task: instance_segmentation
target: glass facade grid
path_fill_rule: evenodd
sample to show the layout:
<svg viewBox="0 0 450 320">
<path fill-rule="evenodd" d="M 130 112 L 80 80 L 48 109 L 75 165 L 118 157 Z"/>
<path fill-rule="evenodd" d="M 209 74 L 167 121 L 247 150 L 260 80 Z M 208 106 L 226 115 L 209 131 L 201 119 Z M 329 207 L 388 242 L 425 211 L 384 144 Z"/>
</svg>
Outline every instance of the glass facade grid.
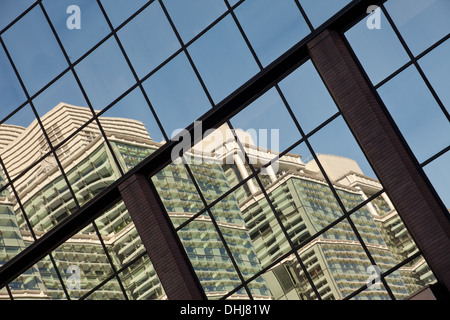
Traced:
<svg viewBox="0 0 450 320">
<path fill-rule="evenodd" d="M 257 8 L 265 12 L 261 17 L 269 20 L 288 13 L 295 15 L 291 24 L 301 24 L 304 30 L 293 37 L 281 39 L 282 45 L 265 47 L 264 40 L 257 34 L 261 31 L 247 15 L 255 1 L 220 1 L 203 3 L 196 1 L 198 18 L 181 13 L 169 1 L 138 1 L 121 13 L 120 5 L 97 1 L 86 5 L 85 1 L 77 1 L 87 16 L 98 18 L 95 24 L 86 24 L 96 32 L 83 40 L 72 41 L 62 17 L 54 15 L 57 9 L 50 0 L 37 1 L 15 21 L 0 31 L 0 40 L 7 59 L 0 56 L 1 67 L 8 69 L 4 61 L 8 60 L 24 92 L 7 98 L 10 114 L 1 115 L 2 126 L 8 125 L 15 115 L 37 118 L 38 129 L 42 132 L 45 154 L 27 168 L 10 179 L 8 166 L 2 153 L 2 168 L 13 189 L 19 209 L 31 218 L 32 198 L 21 196 L 20 185 L 29 173 L 51 160 L 51 165 L 59 169 L 63 185 L 48 187 L 61 196 L 63 190 L 69 192 L 74 208 L 65 207 L 67 212 L 73 212 L 164 144 L 177 129 L 185 127 L 220 101 L 351 1 L 342 1 L 319 12 L 310 1 L 294 0 L 285 3 L 291 10 L 269 1 Z M 216 247 L 204 246 L 198 255 L 196 247 L 185 247 L 200 278 L 209 284 L 203 288 L 211 292 L 210 298 L 244 297 L 266 299 L 271 295 L 279 298 L 312 299 L 346 298 L 327 289 L 324 281 L 331 281 L 324 261 L 326 246 L 319 246 L 313 250 L 302 250 L 319 238 L 329 238 L 332 229 L 342 236 L 344 223 L 362 248 L 361 252 L 373 266 L 384 262 L 384 255 L 373 248 L 381 238 L 372 239 L 362 223 L 365 219 L 371 222 L 370 209 L 381 211 L 390 205 L 379 199 L 383 187 L 372 194 L 354 195 L 335 184 L 318 153 L 320 144 L 315 144 L 314 139 L 341 116 L 334 105 L 314 116 L 313 121 L 304 120 L 306 109 L 299 113 L 287 77 L 272 88 L 297 134 L 283 140 L 277 158 L 253 165 L 241 136 L 233 136 L 239 150 L 244 156 L 243 167 L 247 174 L 237 177 L 235 184 L 224 180 L 220 191 L 210 187 L 218 182 L 210 180 L 233 172 L 230 168 L 202 168 L 186 161 L 183 166 L 187 175 L 177 192 L 190 190 L 190 217 L 183 220 L 171 219 L 180 238 L 204 228 L 199 221 L 207 217 L 219 248 L 218 254 L 229 260 L 226 272 L 235 273 L 230 284 L 223 274 L 210 274 L 204 270 L 208 265 L 195 260 L 196 256 L 215 256 Z M 290 212 L 299 202 L 287 202 L 278 195 L 267 172 L 277 161 L 286 160 L 289 153 L 299 145 L 304 146 L 315 163 L 330 196 L 338 205 L 330 211 L 341 213 L 312 230 L 298 229 L 299 212 Z M 88 299 L 125 299 L 143 297 L 165 298 L 154 271 L 145 271 L 150 280 L 142 280 L 143 272 L 133 276 L 132 265 L 145 257 L 143 253 L 123 266 L 104 239 L 130 225 L 130 218 L 123 218 L 123 209 L 119 220 L 109 221 L 106 214 L 93 225 L 93 233 L 98 236 L 98 246 L 106 257 L 105 264 L 111 271 L 106 278 L 95 277 L 94 284 L 75 298 Z M 258 247 L 249 240 L 252 233 L 239 213 L 240 202 L 249 192 L 249 184 L 258 189 L 276 223 L 270 228 L 279 228 L 289 245 L 264 266 L 259 265 Z M 12 39 L 15 30 L 38 20 L 48 29 L 33 41 L 49 43 L 45 50 L 56 51 L 59 60 L 51 64 L 55 71 L 43 72 L 46 76 L 33 78 L 35 71 L 23 64 Z M 110 128 L 105 116 L 113 114 L 132 92 L 137 94 L 148 114 L 151 135 L 156 124 L 164 141 L 157 144 L 138 134 L 128 140 Z M 375 83 L 379 91 L 410 64 L 416 68 L 446 120 L 450 119 L 445 105 L 420 65 L 421 59 L 443 43 L 448 35 L 433 42 L 432 46 L 415 57 L 402 37 L 405 29 L 398 29 L 390 15 L 390 1 L 381 6 L 383 14 L 410 60 L 403 60 Z M 83 107 L 86 115 L 79 125 L 63 134 L 53 131 L 42 116 L 55 103 L 49 100 L 67 99 Z M 405 298 L 407 291 L 394 270 L 412 257 L 408 255 L 402 260 L 386 263 L 392 269 L 380 278 L 390 299 Z M 74 154 L 67 147 L 82 136 L 93 149 L 93 141 L 97 139 L 99 148 L 78 165 L 64 162 L 64 156 Z M 56 288 L 48 294 L 55 298 L 73 298 L 67 291 L 57 267 L 59 258 L 50 257 L 54 270 L 41 271 L 42 277 L 50 277 Z M 163 88 L 175 72 L 187 70 L 180 83 L 173 82 L 173 86 L 179 86 L 180 99 L 164 96 Z M 204 59 L 207 44 L 215 42 L 228 48 L 235 46 L 237 54 L 229 57 L 221 56 L 226 51 L 213 53 L 215 61 Z M 166 36 L 153 33 L 154 38 L 142 38 L 140 31 L 150 19 L 165 26 Z M 424 169 L 444 154 L 448 147 L 445 143 L 421 161 Z M 177 117 L 171 114 L 183 103 L 191 105 L 188 116 Z M 21 223 L 27 224 L 35 238 L 34 231 L 45 232 L 48 228 L 38 229 L 32 219 Z M 15 298 L 14 291 L 23 289 L 19 281 L 7 287 L 11 298 Z M 361 288 L 349 297 L 379 298 L 376 293 L 365 295 Z M 137 289 L 134 276 L 151 289 L 143 293 Z M 28 274 L 39 272 L 34 269 L 23 275 L 23 285 L 33 282 Z M 215 78 L 222 67 L 227 76 L 217 83 Z M 105 166 L 93 159 L 97 154 L 110 164 Z M 41 281 L 37 280 L 32 290 L 44 291 Z M 124 115 L 133 118 L 140 113 L 124 110 Z M 226 223 L 239 225 L 243 230 L 235 231 Z M 58 94 L 65 88 L 74 91 L 64 96 Z M 33 35 L 23 27 L 19 33 L 28 36 Z M 304 70 L 312 64 L 307 61 L 298 70 Z M 162 174 L 160 182 L 164 184 L 169 177 Z M 136 234 L 126 241 L 140 241 Z M 169 166 L 165 170 L 172 176 L 175 171 Z M 158 187 L 158 174 L 151 178 Z M 306 215 L 310 220 L 315 215 L 306 210 Z M 232 130 L 232 118 L 225 121 Z M 298 188 L 293 181 L 291 193 Z M 422 276 L 431 272 L 425 267 Z M 226 280 L 213 282 L 218 276 Z M 317 204 L 324 207 L 323 197 Z M 103 186 L 92 186 L 101 180 Z M 285 27 L 278 25 L 281 35 Z M 0 89 L 8 87 L 0 81 Z M 6 191 L 9 185 L 3 185 L 1 190 Z M 154 50 L 155 46 L 168 50 Z M 153 56 L 142 56 L 149 51 Z M 172 210 L 166 206 L 169 217 Z"/>
<path fill-rule="evenodd" d="M 448 4 L 443 1 L 436 1 L 430 2 L 419 0 L 405 10 L 401 10 L 402 2 L 388 1 L 378 7 L 381 18 L 381 29 L 373 31 L 361 27 L 365 21 L 361 21 L 354 27 L 348 30 L 345 34 L 357 57 L 370 78 L 396 124 L 403 135 L 417 160 L 426 173 L 429 165 L 444 155 L 450 148 L 449 132 L 450 128 L 450 116 L 446 102 L 446 96 L 440 88 L 446 82 L 446 77 L 442 73 L 438 76 L 427 70 L 439 68 L 444 70 L 447 64 L 441 59 L 434 59 L 431 64 L 431 57 L 440 50 L 445 50 L 450 35 L 446 20 L 441 17 L 438 12 L 447 8 Z M 389 37 L 390 48 L 397 48 L 396 53 L 390 56 L 402 57 L 395 66 L 390 63 L 396 59 L 371 59 L 372 54 L 364 50 L 362 42 L 367 41 L 372 43 L 371 47 L 379 50 L 382 41 L 386 41 Z M 449 208 L 449 193 L 439 186 L 445 183 L 445 178 L 430 181 L 435 185 L 444 206 Z M 407 101 L 405 94 L 401 93 L 405 88 L 399 83 L 403 80 L 409 82 L 408 88 L 410 97 L 414 97 L 415 101 Z M 413 39 L 411 31 L 406 26 L 419 31 Z M 383 75 L 375 75 L 375 69 L 385 70 Z M 388 29 L 390 34 L 380 37 L 380 33 L 386 33 Z M 428 27 L 432 25 L 436 26 L 435 30 Z M 408 109 L 403 108 L 406 104 Z"/>
</svg>

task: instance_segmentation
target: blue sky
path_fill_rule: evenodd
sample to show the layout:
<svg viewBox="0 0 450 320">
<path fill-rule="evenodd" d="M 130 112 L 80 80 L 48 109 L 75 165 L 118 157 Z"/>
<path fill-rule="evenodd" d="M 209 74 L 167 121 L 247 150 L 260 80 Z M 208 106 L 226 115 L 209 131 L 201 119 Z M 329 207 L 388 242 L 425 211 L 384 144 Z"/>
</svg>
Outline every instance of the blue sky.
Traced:
<svg viewBox="0 0 450 320">
<path fill-rule="evenodd" d="M 446 147 L 450 145 L 450 123 L 427 87 L 415 66 L 410 66 L 388 82 L 379 87 L 378 92 L 417 159 L 421 163 Z M 386 2 L 386 9 L 392 18 L 413 55 L 418 55 L 445 36 L 450 32 L 450 21 L 447 16 L 450 11 L 450 2 L 446 0 L 399 0 Z M 368 30 L 365 19 L 347 32 L 346 36 L 369 77 L 375 85 L 409 61 L 408 55 L 383 14 L 381 14 L 381 29 Z M 450 40 L 448 40 L 417 61 L 448 112 L 450 104 L 450 64 L 448 60 L 450 53 Z M 445 156 L 428 165 L 424 169 L 446 205 L 450 208 L 450 166 L 448 151 Z"/>
<path fill-rule="evenodd" d="M 143 86 L 168 136 L 175 130 L 187 126 L 212 107 L 190 63 L 168 21 L 160 4 L 156 0 L 117 33 L 138 77 L 142 78 L 176 52 L 176 57 L 143 82 Z M 380 88 L 379 92 L 418 159 L 422 162 L 449 144 L 450 134 L 449 124 L 415 69 L 411 67 Z M 187 50 L 214 103 L 218 103 L 260 71 L 258 66 L 232 18 L 229 14 L 204 35 L 189 46 Z M 1 35 L 31 96 L 68 66 L 40 8 L 36 6 L 25 17 Z M 266 66 L 309 33 L 309 28 L 293 1 L 247 0 L 234 11 L 262 64 Z M 136 83 L 135 79 L 114 38 L 110 37 L 87 58 L 74 67 L 93 107 L 100 111 Z M 110 32 L 109 28 L 97 3 L 90 0 L 42 0 L 72 63 L 78 59 Z M 446 0 L 399 0 L 386 2 L 386 6 L 414 55 L 417 54 L 450 32 L 450 21 L 445 13 L 450 11 L 450 3 Z M 280 82 L 280 87 L 299 122 L 306 134 L 338 111 L 310 61 Z M 346 34 L 351 44 L 373 83 L 377 83 L 410 59 L 383 16 L 382 29 L 369 31 L 364 19 Z M 236 129 L 279 129 L 282 150 L 301 137 L 276 91 L 272 89 L 231 120 Z M 189 42 L 205 27 L 226 11 L 227 7 L 223 0 L 195 0 L 185 1 L 165 0 L 164 2 L 183 43 Z M 365 173 L 373 176 L 371 169 L 341 118 L 332 122 L 310 140 L 316 152 L 341 155 L 356 159 Z M 446 106 L 450 105 L 450 65 L 447 61 L 450 51 L 450 40 L 418 61 L 426 75 Z M 61 101 L 82 106 L 88 105 L 70 71 L 32 101 L 41 116 Z M 143 121 L 155 141 L 164 139 L 139 89 L 135 89 L 122 100 L 106 112 L 105 116 L 129 117 Z M 0 49 L 0 115 L 2 119 L 24 102 L 25 96 L 1 47 Z M 320 8 L 314 0 L 300 0 L 313 26 L 317 27 L 351 1 L 347 0 L 322 0 Z M 142 0 L 126 1 L 101 1 L 114 26 L 118 26 L 146 2 Z M 448 164 L 443 164 L 447 156 L 426 168 L 444 200 L 450 207 Z M 1 0 L 0 5 L 0 28 L 4 27 L 33 1 Z M 81 30 L 68 30 L 66 8 L 73 3 L 81 8 Z M 6 122 L 27 126 L 34 118 L 28 106 Z M 436 175 L 436 168 L 442 168 L 443 174 Z"/>
</svg>

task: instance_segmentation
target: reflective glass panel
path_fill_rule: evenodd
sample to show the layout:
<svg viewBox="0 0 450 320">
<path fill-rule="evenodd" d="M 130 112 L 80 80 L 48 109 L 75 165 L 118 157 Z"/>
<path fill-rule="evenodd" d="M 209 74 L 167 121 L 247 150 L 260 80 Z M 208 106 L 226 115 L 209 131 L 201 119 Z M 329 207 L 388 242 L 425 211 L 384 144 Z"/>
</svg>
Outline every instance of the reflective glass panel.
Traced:
<svg viewBox="0 0 450 320">
<path fill-rule="evenodd" d="M 30 96 L 35 93 L 67 67 L 67 63 L 57 42 L 39 6 L 36 6 L 21 19 L 3 34 L 2 37 Z"/>
<path fill-rule="evenodd" d="M 191 45 L 188 49 L 212 97 L 216 103 L 220 101 L 240 86 L 260 70 L 259 69 L 231 16 L 227 16 L 195 42 Z"/>
<path fill-rule="evenodd" d="M 263 65 L 266 66 L 299 41 L 309 33 L 309 29 L 294 1 L 249 0 L 247 0 L 236 9 L 235 12 L 251 44 Z"/>
<path fill-rule="evenodd" d="M 124 47 L 127 54 L 136 71 L 137 75 L 141 78 L 156 67 L 165 60 L 178 49 L 180 48 L 180 45 L 159 3 L 155 1 L 145 9 L 124 27 L 119 30 L 118 35 L 121 42 Z"/>
<path fill-rule="evenodd" d="M 443 202 L 446 207 L 450 213 L 450 172 L 448 164 L 450 163 L 450 151 L 448 151 L 424 167 L 424 170 Z"/>
<path fill-rule="evenodd" d="M 0 4 L 0 30 L 4 28 L 16 18 L 24 11 L 33 4 L 34 0 L 25 0 L 21 1 L 13 0 L 3 0 Z"/>
<path fill-rule="evenodd" d="M 43 4 L 62 43 L 71 61 L 74 62 L 96 44 L 109 33 L 109 29 L 101 11 L 96 2 L 88 0 L 44 0 Z M 71 8 L 76 5 L 78 8 Z"/>
<path fill-rule="evenodd" d="M 113 26 L 117 27 L 123 23 L 127 19 L 137 11 L 148 2 L 151 2 L 147 0 L 130 0 L 126 1 L 120 0 L 101 0 L 102 5 L 104 8 Z"/>
<path fill-rule="evenodd" d="M 318 27 L 329 18 L 330 18 L 341 9 L 346 5 L 352 1 L 350 0 L 323 0 L 319 2 L 314 0 L 300 0 L 300 2 L 306 12 L 307 15 L 314 27 Z"/>
<path fill-rule="evenodd" d="M 398 0 L 396 1 L 387 1 L 385 6 L 408 45 L 412 52 L 416 55 L 420 53 L 445 36 L 450 32 L 450 22 L 447 15 L 450 11 L 450 3 L 446 0 Z"/>
<path fill-rule="evenodd" d="M 130 70 L 114 38 L 110 38 L 80 63 L 75 66 L 75 69 L 94 109 L 100 109 L 105 107 L 124 92 L 132 86 L 134 79 Z"/>
<path fill-rule="evenodd" d="M 419 162 L 423 162 L 450 144 L 450 124 L 444 115 L 426 86 L 415 67 L 411 66 L 378 89 L 378 92 L 400 130 L 417 158 Z"/>
<path fill-rule="evenodd" d="M 13 69 L 3 49 L 4 48 L 0 48 L 0 122 L 23 102 L 26 100 L 25 95 L 15 74 Z"/>
<path fill-rule="evenodd" d="M 446 108 L 447 112 L 450 112 L 450 90 L 448 90 L 448 84 L 450 81 L 450 63 L 448 63 L 448 58 L 450 55 L 450 40 L 448 40 L 440 45 L 431 52 L 419 60 L 419 64 L 430 82 L 437 93 L 440 99 Z"/>
<path fill-rule="evenodd" d="M 196 76 L 185 54 L 181 53 L 165 65 L 147 80 L 142 84 L 163 126 L 168 137 L 173 137 L 173 133 L 185 128 L 197 119 L 204 113 L 210 109 L 211 105 Z"/>
<path fill-rule="evenodd" d="M 199 0 L 181 1 L 165 0 L 164 3 L 184 43 L 186 43 L 203 30 L 226 10 L 225 2 L 221 0 Z"/>
<path fill-rule="evenodd" d="M 379 8 L 378 11 L 380 19 L 380 28 L 369 29 L 368 24 L 369 20 L 363 19 L 348 31 L 345 34 L 346 37 L 373 84 L 377 84 L 404 64 L 409 61 L 408 55 L 404 49 L 389 23 Z"/>
<path fill-rule="evenodd" d="M 310 59 L 280 82 L 279 86 L 288 103 L 292 109 L 299 123 L 306 134 L 308 133 L 337 112 L 338 110 L 328 91 L 311 61 Z"/>
</svg>

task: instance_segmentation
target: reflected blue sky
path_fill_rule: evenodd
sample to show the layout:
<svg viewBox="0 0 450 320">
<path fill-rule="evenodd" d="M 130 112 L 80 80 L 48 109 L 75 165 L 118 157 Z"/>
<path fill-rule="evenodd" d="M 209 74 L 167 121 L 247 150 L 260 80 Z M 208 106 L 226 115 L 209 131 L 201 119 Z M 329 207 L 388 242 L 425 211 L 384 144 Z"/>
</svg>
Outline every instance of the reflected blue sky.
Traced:
<svg viewBox="0 0 450 320">
<path fill-rule="evenodd" d="M 110 32 L 108 26 L 96 1 L 86 0 L 44 0 L 43 4 L 56 30 L 71 61 L 74 62 L 108 34 Z M 66 25 L 69 14 L 64 14 L 70 5 L 76 5 L 80 7 L 81 17 L 81 29 L 75 30 L 68 29 Z"/>
<path fill-rule="evenodd" d="M 201 37 L 191 44 L 187 49 L 215 104 L 221 101 L 260 71 L 252 55 L 231 16 L 227 15 Z M 408 69 L 391 82 L 380 88 L 380 92 L 402 131 L 419 159 L 423 160 L 448 145 L 448 123 L 420 79 Z M 211 106 L 185 54 L 181 52 L 142 84 L 167 134 L 190 124 L 208 110 Z M 32 96 L 68 66 L 38 5 L 21 20 L 1 35 L 29 92 Z M 294 1 L 246 0 L 236 8 L 235 13 L 263 65 L 267 65 L 310 32 Z M 180 44 L 157 0 L 117 33 L 138 76 L 142 78 L 180 49 Z M 111 32 L 96 1 L 86 0 L 43 0 L 43 4 L 71 60 L 75 61 Z M 135 80 L 114 38 L 112 36 L 84 60 L 74 67 L 94 109 L 101 110 L 135 84 Z M 450 32 L 449 0 L 388 0 L 386 7 L 414 54 L 419 53 Z M 410 59 L 383 15 L 380 30 L 368 30 L 365 18 L 345 34 L 373 83 L 377 84 Z M 337 112 L 336 107 L 311 63 L 307 62 L 282 81 L 280 87 L 304 131 L 308 132 Z M 271 90 L 233 120 L 235 127 L 261 129 L 282 128 L 281 150 L 299 138 L 297 129 L 282 107 L 278 93 Z M 185 44 L 227 10 L 226 1 L 198 0 L 186 1 L 162 0 Z M 447 58 L 450 54 L 450 40 L 420 59 L 419 63 L 446 107 L 450 105 L 449 81 L 450 65 Z M 39 114 L 43 115 L 60 102 L 84 106 L 88 105 L 69 71 L 33 100 Z M 141 92 L 137 88 L 104 115 L 128 117 L 143 120 L 155 141 L 164 140 Z M 26 101 L 25 96 L 4 53 L 0 47 L 0 115 L 2 119 Z M 320 2 L 309 0 L 299 0 L 314 27 L 319 26 L 351 0 L 325 0 Z M 319 153 L 332 153 L 362 160 L 359 148 L 338 146 L 336 141 L 348 139 L 348 132 L 343 132 L 330 130 L 333 139 L 315 137 L 314 150 Z M 145 4 L 146 0 L 101 0 L 114 27 L 118 26 Z M 28 0 L 0 0 L 0 28 L 4 27 L 34 1 Z M 70 3 L 81 7 L 81 30 L 70 30 L 66 27 L 67 7 Z M 27 126 L 34 116 L 27 107 L 6 122 Z M 371 168 L 361 164 L 367 174 L 371 174 Z M 239 1 L 233 0 L 228 2 L 232 6 Z"/>
<path fill-rule="evenodd" d="M 169 23 L 166 18 L 162 9 L 158 2 L 154 2 L 138 15 L 118 32 L 119 38 L 137 74 L 141 78 L 154 69 L 178 49 L 181 47 Z"/>
<path fill-rule="evenodd" d="M 417 158 L 419 162 L 423 162 L 449 145 L 450 145 L 450 124 L 442 112 L 414 66 L 411 66 L 396 77 L 385 84 L 378 91 L 381 97 Z"/>
<path fill-rule="evenodd" d="M 409 61 L 409 57 L 396 36 L 393 29 L 389 24 L 385 16 L 381 12 L 381 29 L 371 29 L 367 28 L 366 18 L 362 20 L 344 34 L 346 37 L 369 77 L 374 85 L 377 84 L 395 71 Z"/>
<path fill-rule="evenodd" d="M 241 5 L 235 11 L 244 31 L 263 66 L 266 66 L 282 54 L 307 35 L 310 31 L 300 11 L 294 1 L 251 0 L 247 0 Z"/>
<path fill-rule="evenodd" d="M 411 66 L 380 87 L 378 91 L 381 97 L 419 162 L 423 162 L 450 145 L 450 124 L 449 120 L 441 109 L 415 67 Z M 385 5 L 388 12 L 413 55 L 418 55 L 441 39 L 449 34 L 450 24 L 448 17 L 450 10 L 450 2 L 445 0 L 399 0 L 397 1 L 387 1 Z M 410 60 L 400 41 L 385 16 L 381 13 L 381 29 L 368 30 L 365 18 L 346 33 L 346 37 L 372 82 L 377 84 L 393 73 Z M 450 103 L 449 84 L 450 65 L 448 59 L 450 52 L 450 41 L 446 41 L 417 61 L 448 112 Z M 445 187 L 448 183 L 448 177 L 450 170 L 448 164 L 444 165 L 446 157 L 439 158 L 425 167 L 425 171 L 433 175 L 433 181 L 447 206 L 450 207 L 450 189 Z M 440 177 L 437 173 L 438 168 L 442 171 Z"/>
<path fill-rule="evenodd" d="M 320 1 L 320 6 L 318 0 L 299 0 L 314 27 L 316 28 L 326 21 L 326 20 L 332 16 L 346 5 L 352 1 L 350 0 L 324 0 Z"/>
<path fill-rule="evenodd" d="M 163 2 L 181 37 L 184 43 L 186 43 L 199 33 L 226 11 L 227 8 L 223 0 L 196 0 L 182 1 L 164 0 Z"/>
<path fill-rule="evenodd" d="M 66 68 L 69 67 L 63 55 L 40 8 L 38 6 L 33 9 L 3 34 L 2 37 L 15 64 L 30 95 L 35 93 Z"/>
<path fill-rule="evenodd" d="M 386 8 L 400 31 L 411 51 L 416 55 L 422 52 L 442 38 L 450 32 L 450 21 L 449 17 L 450 11 L 450 1 L 446 0 L 396 0 L 386 2 Z"/>
</svg>

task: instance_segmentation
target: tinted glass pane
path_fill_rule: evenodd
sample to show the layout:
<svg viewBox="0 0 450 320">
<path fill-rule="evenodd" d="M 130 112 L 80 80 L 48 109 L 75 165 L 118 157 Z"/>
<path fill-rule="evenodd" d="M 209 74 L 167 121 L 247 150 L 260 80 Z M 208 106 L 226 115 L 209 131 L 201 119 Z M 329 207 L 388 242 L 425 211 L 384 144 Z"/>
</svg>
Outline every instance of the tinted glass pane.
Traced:
<svg viewBox="0 0 450 320">
<path fill-rule="evenodd" d="M 127 267 L 124 271 L 119 274 L 119 276 L 126 291 L 127 295 L 130 300 L 150 300 L 163 299 L 164 294 L 164 290 L 161 285 L 154 269 L 149 258 L 146 254 L 145 256 L 139 259 L 135 262 Z"/>
<path fill-rule="evenodd" d="M 18 107 L 21 103 L 25 101 L 25 95 L 15 74 L 11 65 L 8 60 L 3 48 L 0 48 L 0 120 L 2 120 L 11 112 Z"/>
<path fill-rule="evenodd" d="M 394 22 L 402 34 L 409 47 L 414 54 L 418 54 L 425 50 L 428 46 L 432 45 L 450 32 L 450 22 L 447 15 L 450 11 L 450 3 L 446 0 L 401 0 L 399 1 L 386 1 L 386 7 Z"/>
<path fill-rule="evenodd" d="M 180 35 L 185 43 L 192 39 L 195 36 L 204 29 L 224 12 L 225 12 L 226 8 L 224 1 L 220 0 L 201 0 L 181 1 L 165 0 L 164 3 Z"/>
<path fill-rule="evenodd" d="M 231 17 L 227 16 L 188 48 L 197 67 L 212 97 L 216 103 L 220 101 L 245 82 L 255 74 L 259 69 L 237 27 Z"/>
<path fill-rule="evenodd" d="M 71 72 L 68 72 L 33 100 L 33 103 L 40 117 L 44 127 L 51 141 L 54 146 L 60 142 L 77 129 L 82 123 L 91 119 L 93 115 L 86 102 Z M 79 109 L 81 114 L 74 115 Z"/>
<path fill-rule="evenodd" d="M 149 1 L 147 0 L 130 0 L 125 2 L 122 0 L 102 0 L 101 3 L 107 13 L 108 17 L 115 28 L 121 24 L 133 14 Z"/>
<path fill-rule="evenodd" d="M 433 87 L 434 90 L 436 91 L 447 110 L 447 112 L 450 112 L 450 90 L 448 90 L 448 84 L 450 81 L 450 65 L 448 58 L 450 55 L 450 40 L 448 40 L 442 44 L 431 52 L 419 60 L 419 63 Z"/>
<path fill-rule="evenodd" d="M 332 183 L 336 184 L 335 188 L 343 204 L 347 210 L 350 210 L 363 201 L 363 199 L 357 187 L 359 183 L 364 184 L 364 180 L 375 180 L 376 176 L 348 127 L 343 119 L 340 117 L 334 120 L 312 136 L 309 140 L 321 166 Z M 315 160 L 313 160 L 307 163 L 306 168 L 317 171 L 320 175 L 320 169 Z M 346 186 L 349 188 L 342 188 L 337 185 Z"/>
<path fill-rule="evenodd" d="M 424 168 L 425 172 L 444 203 L 448 210 L 450 210 L 450 172 L 448 164 L 450 163 L 450 153 L 448 150 L 447 152 L 426 166 Z"/>
<path fill-rule="evenodd" d="M 252 140 L 254 145 L 263 148 L 269 149 L 273 152 L 281 152 L 301 138 L 301 136 L 294 122 L 276 89 L 271 89 L 266 93 L 252 103 L 242 111 L 231 119 L 231 123 L 236 130 L 239 129 L 250 134 Z"/>
<path fill-rule="evenodd" d="M 76 65 L 75 69 L 88 96 L 92 104 L 95 109 L 100 109 L 106 106 L 121 94 L 131 87 L 133 79 L 131 71 L 129 69 L 116 41 L 112 38 L 110 38 L 80 63 Z"/>
<path fill-rule="evenodd" d="M 375 85 L 389 75 L 408 61 L 408 56 L 394 32 L 392 28 L 380 10 L 380 29 L 369 29 L 367 23 L 368 20 L 364 19 L 359 22 L 355 26 L 345 33 L 345 35 L 351 46 L 374 85 Z"/>
<path fill-rule="evenodd" d="M 53 251 L 52 253 L 71 299 L 78 299 L 83 296 L 92 289 L 106 279 L 112 274 L 112 269 L 104 250 L 98 237 L 93 230 L 91 225 L 78 234 L 72 237 Z M 120 288 L 117 284 L 116 291 L 120 291 Z"/>
<path fill-rule="evenodd" d="M 377 90 L 408 143 L 416 156 L 421 163 L 450 144 L 450 124 L 435 101 L 416 69 L 411 66 Z"/>
<path fill-rule="evenodd" d="M 33 4 L 34 0 L 25 0 L 21 1 L 13 0 L 5 0 L 0 2 L 0 29 L 3 29 L 5 27 L 17 17 L 26 9 Z"/>
<path fill-rule="evenodd" d="M 158 2 L 154 2 L 131 21 L 117 33 L 139 77 L 142 77 L 155 68 L 177 50 L 180 46 L 178 41 Z"/>
<path fill-rule="evenodd" d="M 293 111 L 304 132 L 308 133 L 337 112 L 338 110 L 320 77 L 310 60 L 309 60 L 280 82 L 279 85 L 286 99 Z"/>
<path fill-rule="evenodd" d="M 211 107 L 211 105 L 206 96 L 185 54 L 181 53 L 172 60 L 143 83 L 143 85 L 168 137 L 172 137 L 173 132 L 182 129 L 186 127 L 197 119 Z"/>
<path fill-rule="evenodd" d="M 300 0 L 300 2 L 306 12 L 307 15 L 314 27 L 317 27 L 327 20 L 327 19 L 331 17 L 346 5 L 352 1 L 350 0 L 325 0 L 320 2 L 313 0 Z"/>
<path fill-rule="evenodd" d="M 45 0 L 43 2 L 45 9 L 50 17 L 52 23 L 56 30 L 71 61 L 76 61 L 82 55 L 109 33 L 109 28 L 96 2 L 87 0 L 65 0 L 61 1 L 57 0 Z M 79 16 L 79 28 L 71 28 L 76 25 L 77 12 L 68 8 L 73 5 L 78 6 L 80 11 Z"/>
<path fill-rule="evenodd" d="M 3 128 L 8 132 L 8 137 L 1 154 L 3 160 L 11 179 L 15 178 L 28 167 L 32 165 L 36 161 L 42 158 L 46 153 L 50 151 L 50 148 L 30 106 L 26 105 L 7 120 L 6 125 L 13 125 L 13 127 L 4 126 Z"/>
<path fill-rule="evenodd" d="M 160 147 L 164 139 L 149 107 L 146 103 L 143 96 L 138 87 L 105 112 L 102 113 L 99 119 L 104 131 L 107 133 L 109 141 L 124 171 L 127 171 L 136 165 Z M 110 133 L 117 132 L 114 134 Z"/>
<path fill-rule="evenodd" d="M 34 94 L 52 79 L 67 66 L 65 59 L 51 30 L 39 6 L 36 6 L 11 28 L 6 31 L 2 36 L 4 41 L 21 76 L 30 95 Z"/>
<path fill-rule="evenodd" d="M 177 232 L 195 271 L 206 294 L 211 299 L 217 299 L 236 287 L 241 284 L 240 279 L 224 246 L 213 224 L 208 218 L 196 219 Z"/>
<path fill-rule="evenodd" d="M 259 58 L 264 66 L 268 64 L 278 57 L 309 33 L 309 29 L 294 1 L 247 0 L 235 10 L 236 14 L 244 30 Z"/>
</svg>

